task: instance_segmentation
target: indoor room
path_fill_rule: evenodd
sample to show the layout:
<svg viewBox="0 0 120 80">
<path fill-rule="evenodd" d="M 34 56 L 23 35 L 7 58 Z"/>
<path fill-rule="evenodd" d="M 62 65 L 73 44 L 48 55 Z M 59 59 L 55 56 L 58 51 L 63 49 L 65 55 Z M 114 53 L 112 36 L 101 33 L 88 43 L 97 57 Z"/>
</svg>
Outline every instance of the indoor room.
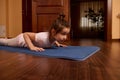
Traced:
<svg viewBox="0 0 120 80">
<path fill-rule="evenodd" d="M 119 62 L 120 62 L 119 56 L 120 50 L 120 4 L 119 6 L 120 0 L 0 0 L 0 80 L 120 80 L 120 66 Z"/>
</svg>

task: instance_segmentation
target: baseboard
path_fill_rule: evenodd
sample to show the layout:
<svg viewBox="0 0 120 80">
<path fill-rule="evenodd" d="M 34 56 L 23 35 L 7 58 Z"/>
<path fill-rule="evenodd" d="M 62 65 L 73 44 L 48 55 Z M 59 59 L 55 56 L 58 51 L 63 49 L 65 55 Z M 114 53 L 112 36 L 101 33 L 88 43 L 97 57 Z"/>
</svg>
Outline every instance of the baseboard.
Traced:
<svg viewBox="0 0 120 80">
<path fill-rule="evenodd" d="M 120 41 L 120 39 L 112 39 L 112 41 Z"/>
</svg>

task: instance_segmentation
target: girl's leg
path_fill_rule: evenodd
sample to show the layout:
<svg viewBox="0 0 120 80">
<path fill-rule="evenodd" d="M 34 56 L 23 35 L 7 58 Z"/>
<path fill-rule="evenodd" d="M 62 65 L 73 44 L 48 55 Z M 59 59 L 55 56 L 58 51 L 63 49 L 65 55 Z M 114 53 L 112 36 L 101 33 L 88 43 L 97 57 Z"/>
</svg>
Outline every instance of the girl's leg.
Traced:
<svg viewBox="0 0 120 80">
<path fill-rule="evenodd" d="M 0 38 L 0 45 L 7 45 L 7 41 L 6 40 L 8 39 L 4 38 Z"/>
<path fill-rule="evenodd" d="M 0 45 L 11 46 L 18 46 L 18 38 L 16 37 L 14 38 L 8 39 L 4 38 L 0 38 Z"/>
</svg>

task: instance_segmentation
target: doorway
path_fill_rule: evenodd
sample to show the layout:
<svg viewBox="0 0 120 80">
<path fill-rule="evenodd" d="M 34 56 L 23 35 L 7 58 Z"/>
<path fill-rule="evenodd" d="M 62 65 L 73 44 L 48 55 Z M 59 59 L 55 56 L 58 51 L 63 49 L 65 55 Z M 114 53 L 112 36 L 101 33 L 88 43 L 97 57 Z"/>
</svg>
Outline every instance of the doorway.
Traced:
<svg viewBox="0 0 120 80">
<path fill-rule="evenodd" d="M 108 0 L 71 0 L 70 6 L 71 20 L 71 29 L 72 27 L 71 34 L 71 38 L 74 39 L 88 38 L 93 39 L 111 40 L 112 39 L 111 32 L 111 7 L 110 7 L 111 5 L 111 1 L 110 0 L 107 1 Z M 108 1 L 109 1 L 110 1 L 109 3 Z M 108 16 L 109 14 L 109 18 Z"/>
<path fill-rule="evenodd" d="M 79 30 L 77 26 L 81 24 L 79 24 L 80 22 L 79 23 L 80 19 L 79 21 L 80 14 L 79 16 L 80 12 L 80 8 L 79 7 L 75 8 L 71 6 L 76 4 L 75 3 L 83 2 L 88 1 L 86 2 L 97 1 L 95 0 L 70 0 L 70 2 L 69 4 L 69 0 L 68 0 L 67 5 L 71 5 L 70 6 L 69 8 L 67 7 L 64 9 L 62 10 L 65 10 L 65 11 L 66 12 L 67 12 L 67 16 L 69 17 L 66 17 L 70 20 L 72 29 L 71 28 L 71 33 L 70 35 L 71 39 L 74 38 L 82 38 L 80 37 L 86 38 L 97 38 L 95 37 L 100 38 L 96 36 L 96 37 L 91 36 L 92 34 L 94 35 L 98 35 L 98 33 L 95 34 L 92 32 L 90 34 L 88 32 L 87 33 L 83 32 L 82 34 L 84 34 L 82 37 L 78 35 L 82 35 L 80 34 L 81 30 Z M 107 41 L 111 40 L 112 38 L 112 33 L 111 35 L 112 31 L 112 9 L 111 4 L 112 6 L 112 0 L 97 0 L 100 1 L 104 1 L 104 11 L 105 9 L 104 14 L 105 12 L 104 17 L 105 15 L 104 22 L 104 32 L 100 35 L 102 35 L 102 39 L 106 40 Z M 23 32 L 29 32 L 33 31 L 32 16 L 32 0 L 27 0 L 22 0 L 22 21 L 23 25 L 22 23 L 23 27 L 22 25 Z M 66 11 L 67 10 L 69 10 L 70 7 L 70 11 L 67 11 Z M 93 29 L 90 30 L 93 31 L 95 30 Z M 33 1 L 37 1 L 35 0 L 33 0 Z M 57 14 L 55 13 L 54 13 L 55 15 Z M 85 35 L 88 36 L 83 36 Z M 62 1 L 64 1 L 62 0 L 60 0 Z M 88 11 L 87 9 L 86 11 Z M 88 35 L 88 33 L 89 34 L 89 36 Z M 65 1 L 67 0 L 64 0 Z M 56 5 L 55 6 L 56 8 Z M 72 13 L 73 12 L 75 13 Z"/>
</svg>

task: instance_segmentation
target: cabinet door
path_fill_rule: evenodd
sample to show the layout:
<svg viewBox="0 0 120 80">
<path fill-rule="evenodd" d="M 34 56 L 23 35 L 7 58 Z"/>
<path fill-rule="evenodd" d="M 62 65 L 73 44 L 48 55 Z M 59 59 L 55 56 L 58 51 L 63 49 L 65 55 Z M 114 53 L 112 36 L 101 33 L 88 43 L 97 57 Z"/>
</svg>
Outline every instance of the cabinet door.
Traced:
<svg viewBox="0 0 120 80">
<path fill-rule="evenodd" d="M 33 32 L 48 31 L 52 23 L 59 15 L 59 13 L 63 12 L 66 16 L 66 20 L 69 21 L 69 3 L 70 5 L 69 0 L 32 0 L 32 30 Z"/>
</svg>

